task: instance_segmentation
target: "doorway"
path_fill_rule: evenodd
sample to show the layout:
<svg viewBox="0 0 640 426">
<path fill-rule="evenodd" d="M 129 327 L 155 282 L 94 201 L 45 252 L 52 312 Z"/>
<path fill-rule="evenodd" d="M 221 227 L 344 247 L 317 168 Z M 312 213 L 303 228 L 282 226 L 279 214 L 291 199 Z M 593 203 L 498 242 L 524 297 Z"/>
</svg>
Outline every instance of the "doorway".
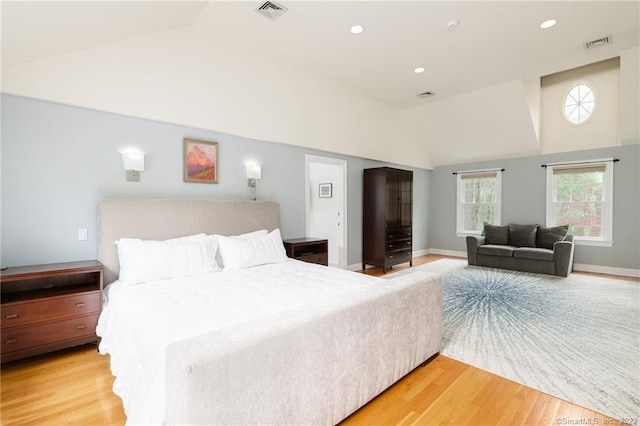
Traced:
<svg viewBox="0 0 640 426">
<path fill-rule="evenodd" d="M 306 154 L 306 206 L 305 231 L 307 237 L 324 238 L 328 240 L 328 249 L 329 266 L 346 269 L 348 265 L 347 260 L 347 164 L 347 160 Z"/>
</svg>

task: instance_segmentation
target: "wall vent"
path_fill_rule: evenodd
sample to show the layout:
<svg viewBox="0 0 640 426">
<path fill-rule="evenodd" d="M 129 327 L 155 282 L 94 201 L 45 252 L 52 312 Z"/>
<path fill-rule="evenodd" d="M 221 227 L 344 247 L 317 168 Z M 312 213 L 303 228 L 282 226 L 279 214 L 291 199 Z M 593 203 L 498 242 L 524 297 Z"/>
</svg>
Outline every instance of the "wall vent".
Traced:
<svg viewBox="0 0 640 426">
<path fill-rule="evenodd" d="M 417 96 L 424 99 L 425 98 L 429 98 L 435 96 L 435 93 L 431 91 L 427 91 L 422 93 L 417 94 Z"/>
<path fill-rule="evenodd" d="M 266 1 L 259 7 L 255 11 L 271 19 L 272 20 L 276 20 L 289 10 L 288 8 L 282 5 L 272 1 Z"/>
<path fill-rule="evenodd" d="M 612 42 L 612 36 L 610 33 L 609 35 L 602 37 L 598 39 L 583 43 L 585 49 L 589 49 L 613 43 Z"/>
</svg>

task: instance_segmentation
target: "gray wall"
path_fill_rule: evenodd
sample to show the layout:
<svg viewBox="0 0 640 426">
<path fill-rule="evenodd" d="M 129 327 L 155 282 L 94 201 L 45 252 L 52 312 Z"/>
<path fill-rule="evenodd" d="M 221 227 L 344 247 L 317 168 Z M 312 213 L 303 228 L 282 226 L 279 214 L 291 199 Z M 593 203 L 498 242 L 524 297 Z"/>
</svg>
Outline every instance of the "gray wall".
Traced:
<svg viewBox="0 0 640 426">
<path fill-rule="evenodd" d="M 278 201 L 280 205 L 283 237 L 288 238 L 305 236 L 305 154 L 324 155 L 347 159 L 348 166 L 348 263 L 357 264 L 361 261 L 362 243 L 362 169 L 389 164 L 275 143 L 260 141 L 213 132 L 2 94 L 1 225 L 1 264 L 10 266 L 92 259 L 97 257 L 96 226 L 96 207 L 100 199 L 113 197 L 248 199 L 244 162 L 253 159 L 262 164 L 262 179 L 258 182 L 257 199 Z M 184 183 L 182 178 L 183 136 L 219 142 L 219 185 Z M 428 249 L 428 206 L 430 170 L 401 167 L 414 171 L 415 250 Z M 146 152 L 145 167 L 139 182 L 126 182 L 119 149 L 127 145 L 135 146 Z M 78 228 L 88 228 L 89 241 L 77 241 Z"/>
<path fill-rule="evenodd" d="M 488 168 L 505 168 L 502 179 L 502 223 L 532 223 L 545 224 L 546 180 L 546 171 L 540 165 L 553 162 L 572 161 L 613 157 L 621 159 L 614 165 L 614 196 L 613 243 L 612 248 L 576 246 L 575 263 L 622 268 L 640 269 L 640 145 L 628 145 L 624 146 L 501 160 L 437 167 L 432 171 L 430 204 L 429 241 L 431 248 L 466 252 L 465 239 L 456 236 L 456 178 L 451 172 L 462 170 L 472 170 Z"/>
<path fill-rule="evenodd" d="M 288 238 L 304 235 L 305 153 L 345 158 L 348 163 L 348 262 L 353 265 L 361 262 L 362 226 L 362 169 L 390 164 L 213 132 L 2 94 L 1 209 L 1 264 L 10 266 L 89 259 L 96 258 L 96 207 L 99 199 L 117 197 L 241 199 L 249 198 L 243 162 L 253 159 L 263 164 L 263 177 L 258 183 L 258 198 L 280 202 L 283 237 Z M 640 269 L 640 174 L 640 145 L 629 146 L 439 167 L 432 171 L 405 167 L 414 171 L 414 250 L 435 249 L 465 252 L 464 239 L 456 236 L 456 181 L 452 171 L 504 167 L 502 223 L 545 223 L 545 174 L 542 163 L 609 157 L 622 159 L 615 165 L 614 184 L 614 245 L 610 248 L 577 246 L 576 263 L 625 268 Z M 186 136 L 219 142 L 220 164 L 219 184 L 215 185 L 182 182 L 182 138 Z M 146 168 L 139 183 L 125 181 L 119 149 L 126 145 L 135 145 L 146 153 Z M 89 241 L 77 241 L 77 228 L 89 228 Z"/>
</svg>

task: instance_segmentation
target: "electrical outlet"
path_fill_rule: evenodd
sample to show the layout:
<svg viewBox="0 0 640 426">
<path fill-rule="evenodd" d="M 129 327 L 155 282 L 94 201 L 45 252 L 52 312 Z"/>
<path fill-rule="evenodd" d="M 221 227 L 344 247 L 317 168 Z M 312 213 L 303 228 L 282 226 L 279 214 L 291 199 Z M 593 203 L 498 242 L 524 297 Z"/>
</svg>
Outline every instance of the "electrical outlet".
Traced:
<svg viewBox="0 0 640 426">
<path fill-rule="evenodd" d="M 81 241 L 87 241 L 88 239 L 88 235 L 87 228 L 80 228 L 78 231 L 78 240 Z"/>
</svg>

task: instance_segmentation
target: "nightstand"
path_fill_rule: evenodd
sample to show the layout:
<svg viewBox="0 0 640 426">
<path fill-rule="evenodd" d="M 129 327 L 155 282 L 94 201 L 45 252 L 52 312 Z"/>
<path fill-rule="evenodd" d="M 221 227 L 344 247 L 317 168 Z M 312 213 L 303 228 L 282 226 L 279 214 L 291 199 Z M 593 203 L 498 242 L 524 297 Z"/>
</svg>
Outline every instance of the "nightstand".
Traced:
<svg viewBox="0 0 640 426">
<path fill-rule="evenodd" d="M 0 274 L 1 297 L 1 362 L 3 363 L 86 343 L 97 342 L 95 331 L 97 320 L 101 310 L 103 279 L 103 266 L 99 261 L 85 261 L 9 268 Z"/>
<path fill-rule="evenodd" d="M 310 263 L 313 263 L 328 266 L 328 239 L 306 238 L 299 238 L 297 239 L 288 239 L 283 241 L 285 248 L 288 257 Z"/>
</svg>

